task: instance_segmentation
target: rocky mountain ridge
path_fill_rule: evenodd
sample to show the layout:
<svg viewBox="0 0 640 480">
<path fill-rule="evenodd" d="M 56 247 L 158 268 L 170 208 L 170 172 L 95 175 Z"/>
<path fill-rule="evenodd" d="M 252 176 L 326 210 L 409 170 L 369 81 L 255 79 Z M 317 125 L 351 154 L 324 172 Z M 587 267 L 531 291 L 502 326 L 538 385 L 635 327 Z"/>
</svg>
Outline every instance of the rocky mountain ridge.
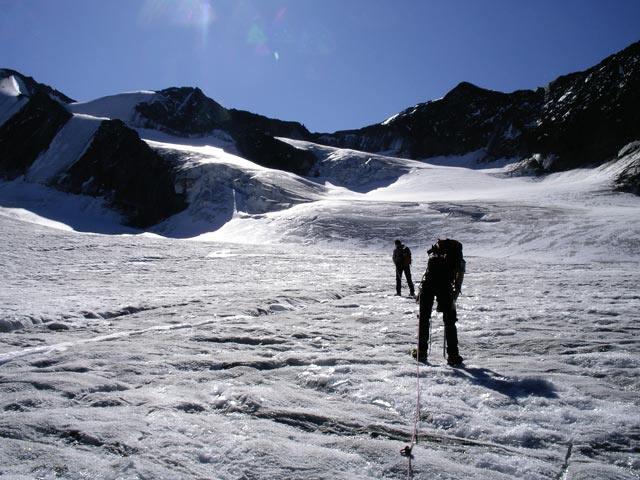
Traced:
<svg viewBox="0 0 640 480">
<path fill-rule="evenodd" d="M 10 69 L 0 69 L 0 178 L 13 179 L 26 174 L 35 162 L 47 152 L 46 158 L 57 162 L 55 174 L 36 180 L 63 191 L 104 197 L 112 207 L 123 213 L 129 224 L 145 229 L 187 207 L 186 193 L 176 188 L 176 176 L 180 166 L 174 155 L 167 155 L 140 138 L 139 132 L 151 130 L 190 140 L 215 135 L 224 136 L 235 153 L 259 165 L 288 171 L 303 176 L 313 175 L 320 160 L 311 150 L 299 149 L 279 137 L 420 160 L 444 156 L 454 157 L 472 154 L 480 164 L 506 158 L 519 165 L 519 171 L 539 174 L 601 164 L 638 148 L 633 142 L 640 140 L 640 41 L 589 69 L 561 77 L 544 88 L 504 93 L 484 89 L 466 82 L 459 84 L 442 99 L 416 105 L 381 123 L 356 130 L 312 134 L 300 123 L 269 118 L 249 112 L 226 108 L 206 96 L 199 88 L 173 87 L 158 91 L 116 95 L 81 104 L 54 89 Z M 618 178 L 618 189 L 640 194 L 639 165 L 632 163 Z M 50 151 L 55 141 L 64 150 L 61 137 L 75 142 L 75 154 Z M 78 127 L 85 118 L 101 124 L 95 128 Z"/>
<path fill-rule="evenodd" d="M 483 89 L 466 82 L 459 84 L 442 99 L 416 105 L 381 123 L 360 129 L 318 135 L 315 141 L 342 148 L 351 148 L 374 152 L 386 151 L 390 154 L 416 159 L 426 159 L 439 156 L 453 156 L 476 152 L 479 163 L 503 159 L 523 160 L 537 158 L 539 172 L 549 172 L 600 164 L 615 158 L 619 150 L 627 144 L 640 138 L 640 41 L 585 71 L 560 77 L 543 88 L 504 93 Z"/>
</svg>

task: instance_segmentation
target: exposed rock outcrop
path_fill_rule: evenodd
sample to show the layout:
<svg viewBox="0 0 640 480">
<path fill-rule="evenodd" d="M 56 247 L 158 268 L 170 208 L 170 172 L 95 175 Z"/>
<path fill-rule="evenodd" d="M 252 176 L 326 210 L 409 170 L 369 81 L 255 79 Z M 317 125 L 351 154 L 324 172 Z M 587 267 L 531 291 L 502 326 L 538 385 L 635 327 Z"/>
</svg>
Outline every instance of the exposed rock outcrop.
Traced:
<svg viewBox="0 0 640 480">
<path fill-rule="evenodd" d="M 14 70 L 3 68 L 0 71 L 0 78 L 4 78 L 14 76 L 20 79 L 23 84 L 25 89 L 26 90 L 21 93 L 27 96 L 33 96 L 37 93 L 43 93 L 60 103 L 67 104 L 74 102 L 74 100 L 57 90 L 45 84 L 39 83 L 32 77 L 28 77 Z"/>
<path fill-rule="evenodd" d="M 284 170 L 303 175 L 309 171 L 315 158 L 307 152 L 300 151 L 276 139 L 277 136 L 298 139 L 311 139 L 311 133 L 300 123 L 277 120 L 248 112 L 234 109 L 228 110 L 208 97 L 198 88 L 183 87 L 165 89 L 155 93 L 150 101 L 142 102 L 136 105 L 134 120 L 130 126 L 160 130 L 176 136 L 190 138 L 204 136 L 220 130 L 227 132 L 236 143 L 239 151 L 244 157 L 262 166 Z"/>
<path fill-rule="evenodd" d="M 90 146 L 77 162 L 73 164 L 57 182 L 57 188 L 73 193 L 105 197 L 113 207 L 125 215 L 130 225 L 142 228 L 150 226 L 186 208 L 185 196 L 175 192 L 175 168 L 161 156 L 155 152 L 132 130 L 119 120 L 103 121 L 96 133 Z"/>
<path fill-rule="evenodd" d="M 12 179 L 24 174 L 42 152 L 46 150 L 60 130 L 72 116 L 63 105 L 51 98 L 49 94 L 42 90 L 36 90 L 23 107 L 0 127 L 0 177 Z"/>
<path fill-rule="evenodd" d="M 360 129 L 313 135 L 300 123 L 272 119 L 244 111 L 227 109 L 208 97 L 198 88 L 170 88 L 156 92 L 136 92 L 71 106 L 72 100 L 60 92 L 12 70 L 0 68 L 0 178 L 11 179 L 24 175 L 27 180 L 45 183 L 68 192 L 104 197 L 135 226 L 146 228 L 186 208 L 187 191 L 176 192 L 176 162 L 151 147 L 136 134 L 136 129 L 153 129 L 184 138 L 224 136 L 234 152 L 262 166 L 284 170 L 305 176 L 320 175 L 313 149 L 303 150 L 276 137 L 312 141 L 326 145 L 418 159 L 474 154 L 479 163 L 508 158 L 514 162 L 512 174 L 537 175 L 580 167 L 599 165 L 618 158 L 621 163 L 615 188 L 640 195 L 640 41 L 589 69 L 561 77 L 542 88 L 504 93 L 484 89 L 466 82 L 460 83 L 443 98 L 414 106 L 381 123 Z M 67 147 L 70 137 L 79 137 L 73 128 L 88 118 L 94 123 L 82 141 L 76 142 L 73 156 Z M 376 161 L 366 161 L 366 168 L 374 168 Z"/>
<path fill-rule="evenodd" d="M 242 156 L 260 165 L 265 167 L 283 170 L 305 176 L 310 172 L 316 161 L 314 154 L 306 150 L 300 150 L 267 134 L 261 129 L 255 128 L 253 129 L 246 129 L 236 132 L 235 136 L 237 147 Z"/>
<path fill-rule="evenodd" d="M 199 88 L 181 87 L 183 88 L 170 88 L 156 92 L 152 101 L 138 104 L 135 108 L 139 116 L 138 125 L 144 128 L 158 129 L 174 135 L 186 137 L 203 135 L 218 129 L 223 129 L 227 127 L 230 121 L 230 116 L 228 111 L 215 101 L 205 96 Z"/>
<path fill-rule="evenodd" d="M 629 164 L 628 164 L 616 179 L 616 188 L 620 191 L 632 193 L 636 195 L 640 195 L 640 141 L 638 142 L 633 142 L 622 149 L 619 153 L 620 159 L 630 158 L 631 160 Z"/>
<path fill-rule="evenodd" d="M 544 159 L 543 170 L 547 172 L 600 164 L 615 158 L 619 149 L 630 142 L 640 139 L 640 41 L 585 71 L 561 77 L 542 89 L 503 93 L 487 90 L 463 81 L 442 99 L 417 105 L 404 111 L 382 123 L 355 130 L 316 135 L 315 141 L 336 147 L 357 149 L 373 152 L 386 152 L 415 159 L 425 159 L 437 156 L 462 155 L 471 152 L 479 152 L 479 162 L 485 162 L 505 158 L 517 160 L 532 158 L 537 155 Z"/>
</svg>

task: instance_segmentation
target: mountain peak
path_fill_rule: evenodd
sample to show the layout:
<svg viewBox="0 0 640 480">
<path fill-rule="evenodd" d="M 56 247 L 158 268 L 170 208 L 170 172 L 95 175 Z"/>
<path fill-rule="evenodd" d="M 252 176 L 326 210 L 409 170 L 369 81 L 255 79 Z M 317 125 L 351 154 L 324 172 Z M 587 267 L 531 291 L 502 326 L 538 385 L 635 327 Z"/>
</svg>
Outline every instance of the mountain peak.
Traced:
<svg viewBox="0 0 640 480">
<path fill-rule="evenodd" d="M 461 82 L 445 95 L 445 99 L 450 97 L 465 96 L 474 95 L 483 92 L 489 91 L 466 81 Z"/>
<path fill-rule="evenodd" d="M 229 113 L 224 107 L 208 97 L 197 87 L 172 87 L 157 92 L 148 102 L 139 103 L 135 108 L 138 113 L 144 120 L 147 127 L 159 127 L 170 132 L 185 135 L 189 134 L 201 135 L 221 127 L 229 121 Z"/>
<path fill-rule="evenodd" d="M 4 68 L 0 68 L 0 80 L 1 80 L 11 77 L 17 78 L 23 84 L 25 92 L 21 89 L 20 93 L 28 96 L 32 96 L 37 92 L 44 92 L 52 98 L 57 101 L 64 104 L 69 104 L 74 102 L 74 100 L 68 97 L 59 91 L 47 85 L 39 83 L 32 77 L 28 77 L 15 70 Z"/>
</svg>

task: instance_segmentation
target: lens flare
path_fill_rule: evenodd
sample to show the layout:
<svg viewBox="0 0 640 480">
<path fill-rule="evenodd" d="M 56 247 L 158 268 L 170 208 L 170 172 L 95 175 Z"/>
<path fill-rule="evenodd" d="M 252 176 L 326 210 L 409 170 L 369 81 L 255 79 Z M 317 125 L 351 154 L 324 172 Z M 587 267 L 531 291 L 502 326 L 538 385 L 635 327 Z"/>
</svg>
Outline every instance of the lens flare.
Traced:
<svg viewBox="0 0 640 480">
<path fill-rule="evenodd" d="M 210 42 L 210 35 L 214 35 L 213 24 L 218 23 L 221 35 L 229 35 L 233 31 L 240 32 L 240 42 L 244 33 L 245 44 L 254 55 L 279 61 L 282 57 L 283 50 L 294 43 L 287 28 L 287 8 L 281 5 L 276 8 L 269 7 L 259 2 L 243 2 L 234 0 L 228 3 L 214 0 L 144 0 L 139 13 L 140 22 L 152 26 L 167 26 L 191 29 L 198 32 L 202 51 L 206 50 Z M 235 37 L 231 37 L 223 45 L 230 49 L 237 48 Z"/>
<path fill-rule="evenodd" d="M 140 17 L 143 22 L 150 24 L 167 24 L 179 26 L 194 27 L 207 27 L 217 19 L 211 0 L 145 0 L 141 8 Z"/>
<path fill-rule="evenodd" d="M 286 7 L 283 6 L 279 8 L 274 17 L 274 23 L 279 23 L 283 22 L 285 17 L 286 11 Z"/>
<path fill-rule="evenodd" d="M 275 44 L 282 44 L 282 38 L 286 38 L 284 25 L 286 13 L 286 8 L 283 6 L 277 9 L 271 18 L 271 22 L 261 21 L 259 17 L 249 28 L 246 37 L 247 44 L 251 46 L 257 55 L 271 57 L 276 61 L 280 60 L 281 52 L 275 49 Z"/>
<path fill-rule="evenodd" d="M 151 25 L 167 25 L 175 27 L 194 29 L 199 33 L 201 45 L 206 46 L 210 27 L 217 19 L 217 14 L 212 4 L 211 0 L 145 0 L 140 12 L 139 17 L 144 24 Z"/>
<path fill-rule="evenodd" d="M 255 24 L 251 26 L 247 36 L 247 42 L 251 45 L 263 45 L 267 42 L 267 38 L 265 33 L 259 26 Z"/>
</svg>

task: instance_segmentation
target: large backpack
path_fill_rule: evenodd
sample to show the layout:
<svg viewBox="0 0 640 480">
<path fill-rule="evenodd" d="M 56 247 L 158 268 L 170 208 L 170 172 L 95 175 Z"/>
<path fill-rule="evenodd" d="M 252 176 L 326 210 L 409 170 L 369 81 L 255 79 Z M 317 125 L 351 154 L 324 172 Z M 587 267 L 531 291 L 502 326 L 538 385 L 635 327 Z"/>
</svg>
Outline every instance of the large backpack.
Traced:
<svg viewBox="0 0 640 480">
<path fill-rule="evenodd" d="M 464 262 L 463 253 L 463 248 L 462 244 L 458 241 L 453 239 L 438 239 L 438 240 L 435 246 L 436 248 L 436 252 L 440 255 L 446 255 L 446 257 L 455 269 L 460 269 L 460 263 Z"/>
<path fill-rule="evenodd" d="M 460 291 L 466 267 L 466 263 L 463 257 L 463 249 L 462 245 L 459 241 L 452 239 L 438 239 L 437 243 L 427 253 L 435 255 L 430 257 L 427 269 L 423 281 L 428 278 L 442 284 L 451 284 L 458 293 Z"/>
<path fill-rule="evenodd" d="M 412 262 L 411 252 L 409 248 L 410 247 L 405 246 L 403 249 L 403 254 L 402 258 L 403 260 L 403 266 L 406 267 L 410 266 Z"/>
</svg>

